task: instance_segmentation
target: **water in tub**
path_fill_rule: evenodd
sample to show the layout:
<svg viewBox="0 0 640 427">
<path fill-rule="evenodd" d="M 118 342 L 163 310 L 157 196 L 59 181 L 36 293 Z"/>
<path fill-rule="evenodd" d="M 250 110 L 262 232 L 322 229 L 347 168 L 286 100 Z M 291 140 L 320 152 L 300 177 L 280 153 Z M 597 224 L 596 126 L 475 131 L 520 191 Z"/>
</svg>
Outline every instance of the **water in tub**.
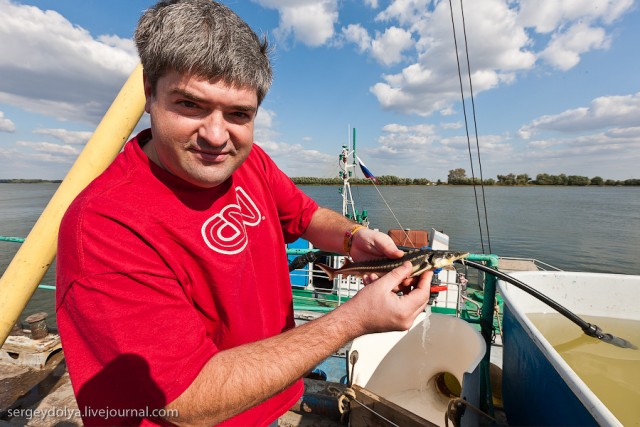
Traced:
<svg viewBox="0 0 640 427">
<path fill-rule="evenodd" d="M 526 315 L 573 370 L 624 426 L 640 426 L 640 350 L 621 348 L 587 336 L 572 323 L 558 313 L 530 313 Z M 640 345 L 640 321 L 635 320 L 588 316 L 582 316 L 586 321 L 600 326 L 602 330 L 627 340 L 636 345 Z"/>
</svg>

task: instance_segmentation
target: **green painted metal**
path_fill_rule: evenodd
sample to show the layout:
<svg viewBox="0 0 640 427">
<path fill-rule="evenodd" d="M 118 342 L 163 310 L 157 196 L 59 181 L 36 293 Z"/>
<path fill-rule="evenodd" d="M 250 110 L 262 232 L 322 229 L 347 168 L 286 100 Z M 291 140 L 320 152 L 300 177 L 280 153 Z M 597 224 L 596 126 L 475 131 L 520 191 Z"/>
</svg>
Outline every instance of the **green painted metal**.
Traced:
<svg viewBox="0 0 640 427">
<path fill-rule="evenodd" d="M 353 146 L 353 163 L 356 164 L 357 157 L 356 154 L 356 129 L 354 126 L 353 130 L 352 143 L 353 143 L 352 148 Z"/>
<path fill-rule="evenodd" d="M 289 255 L 303 255 L 309 252 L 316 252 L 319 250 L 318 249 L 298 248 L 286 248 L 286 254 Z"/>
<path fill-rule="evenodd" d="M 25 240 L 25 238 L 19 237 L 4 236 L 0 236 L 0 241 L 3 241 L 15 243 L 23 243 Z M 55 292 L 56 287 L 53 285 L 39 284 L 38 287 L 40 289 L 50 290 L 54 290 Z"/>
<path fill-rule="evenodd" d="M 491 383 L 490 378 L 490 361 L 491 345 L 493 333 L 493 326 L 494 312 L 496 293 L 496 277 L 486 273 L 485 277 L 483 291 L 483 298 L 480 321 L 480 331 L 486 343 L 486 352 L 480 366 L 481 382 L 481 409 L 493 416 L 494 410 Z M 470 254 L 468 258 L 470 261 L 483 262 L 489 267 L 497 269 L 499 259 L 497 255 L 485 254 Z"/>
<path fill-rule="evenodd" d="M 0 236 L 0 241 L 4 241 L 18 243 L 23 243 L 25 240 L 25 238 L 18 237 L 4 236 Z"/>
</svg>

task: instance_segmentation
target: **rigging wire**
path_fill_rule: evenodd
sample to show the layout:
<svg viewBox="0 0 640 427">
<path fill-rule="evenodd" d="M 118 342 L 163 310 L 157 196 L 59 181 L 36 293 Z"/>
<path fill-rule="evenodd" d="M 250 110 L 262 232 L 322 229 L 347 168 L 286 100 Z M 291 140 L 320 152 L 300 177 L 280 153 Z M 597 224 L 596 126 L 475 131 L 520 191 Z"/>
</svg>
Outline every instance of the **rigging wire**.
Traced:
<svg viewBox="0 0 640 427">
<path fill-rule="evenodd" d="M 482 253 L 485 253 L 483 230 L 478 199 L 473 161 L 469 131 L 469 127 L 466 109 L 466 105 L 462 80 L 462 75 L 459 56 L 452 0 L 449 0 L 452 27 L 456 58 L 461 97 L 465 126 L 470 164 L 475 201 Z M 476 130 L 476 143 L 478 151 L 478 160 L 480 164 L 479 149 L 479 145 L 477 133 L 477 126 L 475 112 L 475 107 L 473 110 L 474 126 Z M 469 80 L 471 83 L 471 72 L 467 48 L 467 61 Z M 484 184 L 482 180 L 482 172 L 481 175 L 481 182 L 483 197 L 484 200 Z M 465 45 L 467 44 L 466 29 L 465 30 Z M 489 251 L 491 251 L 490 240 L 488 242 Z M 463 16 L 463 29 L 465 28 L 464 15 Z M 473 95 L 471 92 L 472 105 L 474 106 L 473 99 Z M 487 218 L 485 202 L 485 222 Z M 488 233 L 488 221 L 487 224 L 487 237 L 489 238 Z M 461 6 L 462 9 L 462 0 L 460 0 Z M 480 171 L 482 170 L 480 165 Z"/>
<path fill-rule="evenodd" d="M 396 221 L 399 227 L 402 231 L 404 233 L 405 237 L 410 244 L 415 247 L 415 245 L 412 241 L 407 231 L 402 225 L 392 209 L 387 202 L 378 188 L 378 187 L 373 180 L 372 184 L 389 210 L 392 215 Z"/>
<path fill-rule="evenodd" d="M 493 253 L 492 252 L 489 227 L 486 200 L 484 188 L 484 182 L 481 157 L 480 154 L 478 131 L 475 106 L 472 81 L 471 76 L 471 69 L 469 55 L 465 18 L 463 6 L 463 0 L 460 0 L 463 33 L 464 35 L 466 57 L 468 73 L 473 120 L 475 135 L 476 148 L 477 152 L 481 187 L 486 229 L 489 253 Z M 474 187 L 475 185 L 475 179 L 474 181 Z"/>
<path fill-rule="evenodd" d="M 371 183 L 374 187 L 378 193 L 380 197 L 393 217 L 405 236 L 406 240 L 413 246 L 415 246 L 406 230 L 401 223 L 395 214 L 395 213 L 386 200 L 380 191 L 378 187 L 375 182 L 376 181 L 371 180 Z M 357 169 L 355 166 L 357 159 L 355 153 L 355 149 L 353 149 L 354 163 L 354 178 L 357 178 Z M 358 193 L 359 195 L 359 189 L 357 189 Z"/>
</svg>

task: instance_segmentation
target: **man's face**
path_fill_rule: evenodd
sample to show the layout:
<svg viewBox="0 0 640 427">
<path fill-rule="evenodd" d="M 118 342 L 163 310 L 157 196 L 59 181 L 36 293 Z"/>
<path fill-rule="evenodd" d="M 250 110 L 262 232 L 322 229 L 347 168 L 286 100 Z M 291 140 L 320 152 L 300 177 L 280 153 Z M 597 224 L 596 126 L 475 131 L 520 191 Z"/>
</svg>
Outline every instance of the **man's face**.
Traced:
<svg viewBox="0 0 640 427">
<path fill-rule="evenodd" d="M 257 110 L 257 95 L 254 89 L 232 87 L 221 81 L 213 82 L 197 77 L 170 72 L 158 80 L 154 95 L 149 83 L 145 78 L 146 110 L 151 116 L 152 139 L 142 148 L 153 162 L 174 175 L 194 185 L 205 188 L 212 188 L 226 181 L 248 156 L 253 144 L 254 121 Z"/>
</svg>

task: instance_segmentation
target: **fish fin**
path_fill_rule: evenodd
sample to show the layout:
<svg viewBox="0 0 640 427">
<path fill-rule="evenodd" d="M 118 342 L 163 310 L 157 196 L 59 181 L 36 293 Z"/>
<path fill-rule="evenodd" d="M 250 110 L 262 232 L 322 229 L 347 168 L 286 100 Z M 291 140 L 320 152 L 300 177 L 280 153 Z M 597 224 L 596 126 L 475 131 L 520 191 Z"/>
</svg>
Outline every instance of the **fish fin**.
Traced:
<svg viewBox="0 0 640 427">
<path fill-rule="evenodd" d="M 409 277 L 416 277 L 420 275 L 426 271 L 430 270 L 434 267 L 432 265 L 428 264 L 423 264 L 423 266 L 411 274 Z"/>
<path fill-rule="evenodd" d="M 341 268 L 346 268 L 351 266 L 354 262 L 352 259 L 346 257 L 345 256 L 343 266 L 342 264 Z"/>
<path fill-rule="evenodd" d="M 336 269 L 330 267 L 324 264 L 320 263 L 316 263 L 315 266 L 316 266 L 325 272 L 328 276 L 330 281 L 333 281 L 336 274 Z"/>
</svg>

